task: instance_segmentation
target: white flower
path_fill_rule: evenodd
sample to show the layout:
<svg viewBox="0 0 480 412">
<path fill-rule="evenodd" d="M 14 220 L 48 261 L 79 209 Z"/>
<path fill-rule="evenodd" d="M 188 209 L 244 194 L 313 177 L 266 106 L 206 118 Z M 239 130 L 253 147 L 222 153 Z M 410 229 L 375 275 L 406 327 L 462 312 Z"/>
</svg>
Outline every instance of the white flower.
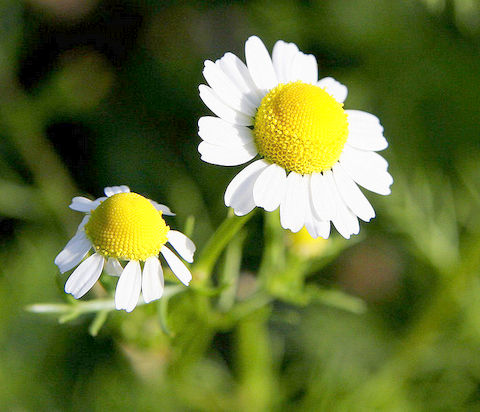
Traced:
<svg viewBox="0 0 480 412">
<path fill-rule="evenodd" d="M 184 260 L 191 263 L 195 249 L 193 242 L 180 232 L 169 229 L 161 215 L 174 215 L 168 207 L 147 199 L 138 194 L 131 192 L 127 186 L 105 187 L 105 196 L 93 201 L 83 197 L 74 197 L 69 208 L 86 214 L 78 228 L 77 232 L 55 259 L 55 263 L 63 274 L 78 265 L 67 281 L 64 290 L 78 299 L 88 292 L 100 277 L 103 269 L 110 275 L 120 276 L 116 289 L 115 300 L 116 309 L 131 312 L 137 304 L 141 291 L 146 304 L 159 298 L 163 295 L 164 283 L 163 271 L 158 256 L 161 253 L 175 275 L 183 284 L 188 285 L 192 277 L 188 267 L 165 245 L 168 241 Z M 96 253 L 83 260 L 92 248 Z M 124 268 L 119 260 L 127 262 Z M 143 271 L 140 262 L 144 262 Z"/>
<path fill-rule="evenodd" d="M 331 221 L 345 239 L 359 232 L 358 217 L 366 222 L 375 216 L 374 210 L 357 185 L 382 195 L 389 194 L 393 179 L 387 171 L 388 163 L 375 152 L 385 149 L 388 145 L 378 118 L 363 111 L 342 109 L 348 88 L 329 77 L 319 80 L 316 57 L 300 52 L 295 44 L 279 41 L 275 44 L 271 58 L 262 41 L 254 35 L 245 44 L 246 65 L 230 52 L 215 62 L 206 60 L 203 73 L 208 85 L 199 85 L 200 97 L 217 117 L 207 116 L 199 119 L 199 135 L 202 139 L 198 149 L 203 160 L 209 163 L 226 166 L 240 165 L 259 157 L 240 172 L 231 182 L 225 191 L 225 204 L 232 207 L 236 215 L 246 215 L 256 206 L 272 211 L 280 207 L 281 226 L 296 233 L 305 225 L 311 236 L 329 238 Z"/>
</svg>

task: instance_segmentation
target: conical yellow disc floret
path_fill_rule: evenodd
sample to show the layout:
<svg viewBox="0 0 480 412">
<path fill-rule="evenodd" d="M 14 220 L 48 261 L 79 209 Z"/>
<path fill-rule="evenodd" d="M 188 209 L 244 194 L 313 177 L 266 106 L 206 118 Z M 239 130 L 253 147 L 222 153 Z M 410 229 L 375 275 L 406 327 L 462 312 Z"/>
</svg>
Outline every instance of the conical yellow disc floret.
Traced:
<svg viewBox="0 0 480 412">
<path fill-rule="evenodd" d="M 255 117 L 254 130 L 255 141 L 259 154 L 271 162 L 277 164 L 288 171 L 293 171 L 303 175 L 328 170 L 338 161 L 348 136 L 348 127 L 347 116 L 343 108 L 343 104 L 339 103 L 329 94 L 324 90 L 316 86 L 297 81 L 285 84 L 280 84 L 269 92 L 263 99 Z"/>
<path fill-rule="evenodd" d="M 161 248 L 167 241 L 167 234 L 170 229 L 162 217 L 162 212 L 156 210 L 149 200 L 136 193 L 119 193 L 107 198 L 92 212 L 89 220 L 85 227 L 85 231 L 97 252 L 107 257 L 129 260 L 144 261 L 149 257 L 158 255 Z"/>
</svg>

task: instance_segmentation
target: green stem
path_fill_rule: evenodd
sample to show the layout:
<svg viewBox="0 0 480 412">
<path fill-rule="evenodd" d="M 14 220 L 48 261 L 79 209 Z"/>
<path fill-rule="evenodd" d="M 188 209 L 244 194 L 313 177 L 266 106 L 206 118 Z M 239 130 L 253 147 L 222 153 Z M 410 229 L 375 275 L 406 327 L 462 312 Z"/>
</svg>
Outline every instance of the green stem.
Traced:
<svg viewBox="0 0 480 412">
<path fill-rule="evenodd" d="M 227 317 L 231 325 L 232 325 L 247 316 L 271 304 L 274 299 L 273 297 L 263 291 L 258 291 L 249 298 L 243 301 L 237 303 L 227 315 Z"/>
<path fill-rule="evenodd" d="M 252 217 L 254 213 L 249 213 L 248 215 L 240 217 L 236 216 L 230 211 L 227 217 L 208 241 L 201 253 L 193 268 L 194 282 L 198 284 L 204 284 L 209 280 L 212 271 L 221 253 L 230 241 L 248 221 Z"/>
<path fill-rule="evenodd" d="M 272 340 L 268 328 L 268 320 L 270 315 L 270 311 L 267 307 L 262 310 L 260 310 L 241 320 L 237 326 L 235 331 L 237 344 L 235 355 L 235 366 L 238 377 L 238 400 L 242 410 L 255 411 L 266 411 L 275 410 L 274 406 L 280 404 L 277 394 L 278 390 L 277 383 L 275 379 L 274 360 L 272 345 Z"/>
<path fill-rule="evenodd" d="M 279 212 L 278 210 L 274 212 L 264 214 L 264 249 L 258 273 L 258 277 L 263 286 L 266 286 L 271 275 L 285 269 L 285 255 L 286 254 L 284 237 L 284 230 L 279 223 Z"/>
<path fill-rule="evenodd" d="M 26 311 L 37 313 L 63 315 L 75 313 L 78 316 L 83 314 L 94 313 L 102 311 L 112 311 L 116 309 L 114 300 L 109 298 L 110 299 L 94 299 L 86 301 L 75 301 L 71 303 L 62 304 L 46 303 L 34 304 L 26 307 Z M 166 286 L 163 294 L 162 299 L 168 298 L 187 289 L 180 285 L 175 285 L 173 286 Z M 138 307 L 146 303 L 142 300 L 144 299 L 140 299 L 137 305 Z"/>
<path fill-rule="evenodd" d="M 240 272 L 243 249 L 243 243 L 245 239 L 245 232 L 243 231 L 236 235 L 228 245 L 225 252 L 225 258 L 223 268 L 221 275 L 220 286 L 225 288 L 222 292 L 219 298 L 218 305 L 219 309 L 223 312 L 226 312 L 231 309 L 234 304 Z"/>
</svg>

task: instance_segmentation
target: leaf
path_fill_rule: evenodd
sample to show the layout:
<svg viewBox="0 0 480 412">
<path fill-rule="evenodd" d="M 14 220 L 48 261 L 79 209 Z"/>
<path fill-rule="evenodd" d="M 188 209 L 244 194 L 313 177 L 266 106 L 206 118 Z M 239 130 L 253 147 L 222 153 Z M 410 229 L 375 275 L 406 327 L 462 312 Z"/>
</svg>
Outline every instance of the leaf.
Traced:
<svg viewBox="0 0 480 412">
<path fill-rule="evenodd" d="M 168 318 L 167 320 L 168 312 L 168 303 L 169 299 L 167 298 L 161 298 L 158 304 L 158 312 L 160 325 L 162 329 L 162 330 L 167 336 L 171 337 L 173 335 L 172 334 L 168 326 Z"/>
<path fill-rule="evenodd" d="M 354 313 L 359 314 L 365 313 L 367 309 L 366 303 L 362 299 L 348 294 L 342 291 L 333 289 L 322 289 L 315 286 L 308 286 L 306 293 L 310 299 L 328 306 Z"/>
<path fill-rule="evenodd" d="M 91 336 L 97 336 L 99 331 L 106 321 L 107 320 L 109 311 L 107 310 L 103 310 L 99 312 L 98 312 L 89 327 L 89 332 Z"/>
</svg>

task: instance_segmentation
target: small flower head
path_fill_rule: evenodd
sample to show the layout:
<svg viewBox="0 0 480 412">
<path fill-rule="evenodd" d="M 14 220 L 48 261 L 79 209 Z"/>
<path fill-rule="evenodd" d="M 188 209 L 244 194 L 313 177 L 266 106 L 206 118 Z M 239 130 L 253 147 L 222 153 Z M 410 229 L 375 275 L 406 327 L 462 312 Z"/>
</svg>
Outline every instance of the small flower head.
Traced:
<svg viewBox="0 0 480 412">
<path fill-rule="evenodd" d="M 146 303 L 162 297 L 164 285 L 163 271 L 158 257 L 161 253 L 173 272 L 182 283 L 188 285 L 192 277 L 189 270 L 176 255 L 165 245 L 168 241 L 183 259 L 191 263 L 195 249 L 193 242 L 180 232 L 169 229 L 162 215 L 173 215 L 169 208 L 130 191 L 127 186 L 105 187 L 105 196 L 93 201 L 82 197 L 73 198 L 70 208 L 86 214 L 76 234 L 54 260 L 62 274 L 78 265 L 67 281 L 64 290 L 78 299 L 89 291 L 99 278 L 103 270 L 114 276 L 120 276 L 115 293 L 116 309 L 124 309 L 128 312 L 134 310 L 141 292 Z M 83 260 L 92 248 L 96 252 Z M 124 267 L 121 262 L 127 262 Z"/>
<path fill-rule="evenodd" d="M 169 229 L 162 217 L 162 211 L 157 211 L 150 201 L 139 194 L 129 192 L 115 194 L 104 201 L 92 212 L 89 220 L 85 226 L 86 235 L 92 242 L 96 251 L 105 257 L 126 260 L 146 261 L 150 257 L 158 255 L 162 247 L 167 241 L 167 236 Z"/>
<path fill-rule="evenodd" d="M 297 233 L 304 226 L 312 237 L 328 238 L 331 222 L 346 239 L 359 232 L 358 218 L 368 221 L 375 216 L 374 210 L 357 185 L 383 195 L 389 194 L 393 179 L 387 171 L 388 164 L 377 152 L 389 146 L 383 135 L 383 128 L 375 116 L 362 111 L 344 109 L 343 103 L 347 96 L 347 88 L 329 76 L 318 81 L 318 69 L 315 57 L 301 52 L 295 44 L 279 41 L 275 44 L 271 58 L 260 38 L 253 36 L 247 40 L 245 48 L 246 64 L 229 52 L 216 62 L 206 61 L 203 73 L 208 85 L 200 85 L 200 97 L 216 116 L 202 117 L 199 121 L 199 134 L 202 139 L 199 148 L 202 160 L 214 164 L 226 166 L 240 165 L 259 157 L 240 172 L 229 185 L 225 193 L 225 204 L 232 207 L 236 215 L 245 215 L 257 206 L 271 212 L 280 207 L 280 220 L 283 227 Z"/>
<path fill-rule="evenodd" d="M 324 239 L 320 237 L 313 239 L 304 226 L 299 232 L 295 233 L 288 232 L 287 240 L 292 251 L 297 255 L 302 257 L 306 259 L 317 258 L 324 254 L 326 248 L 330 240 Z"/>
</svg>

